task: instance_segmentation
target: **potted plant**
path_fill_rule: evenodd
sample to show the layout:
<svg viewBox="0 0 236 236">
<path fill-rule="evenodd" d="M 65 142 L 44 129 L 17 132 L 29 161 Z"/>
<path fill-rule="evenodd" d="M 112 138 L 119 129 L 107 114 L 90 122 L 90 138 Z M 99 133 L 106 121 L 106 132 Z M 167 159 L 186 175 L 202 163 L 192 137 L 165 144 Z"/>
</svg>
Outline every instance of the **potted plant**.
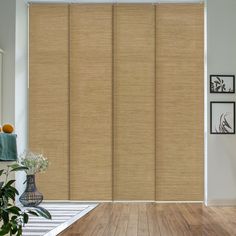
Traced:
<svg viewBox="0 0 236 236">
<path fill-rule="evenodd" d="M 24 151 L 24 153 L 20 156 L 19 161 L 20 159 L 20 164 L 28 168 L 25 170 L 27 175 L 26 180 L 26 189 L 24 193 L 20 196 L 20 201 L 23 205 L 28 207 L 33 206 L 37 206 L 41 203 L 43 199 L 43 195 L 37 189 L 35 181 L 35 174 L 46 170 L 48 166 L 48 159 L 41 154 L 30 152 L 32 151 Z"/>
<path fill-rule="evenodd" d="M 45 209 L 41 207 L 34 207 L 22 209 L 15 205 L 15 196 L 19 194 L 17 190 L 13 185 L 16 180 L 8 180 L 9 173 L 12 172 L 25 170 L 28 168 L 18 164 L 8 165 L 7 169 L 0 170 L 0 176 L 1 178 L 5 176 L 5 180 L 0 183 L 0 225 L 1 223 L 0 230 L 0 235 L 15 235 L 19 236 L 22 235 L 22 227 L 28 223 L 29 215 L 30 214 L 37 216 L 41 216 L 48 219 L 52 219 L 50 213 Z"/>
</svg>

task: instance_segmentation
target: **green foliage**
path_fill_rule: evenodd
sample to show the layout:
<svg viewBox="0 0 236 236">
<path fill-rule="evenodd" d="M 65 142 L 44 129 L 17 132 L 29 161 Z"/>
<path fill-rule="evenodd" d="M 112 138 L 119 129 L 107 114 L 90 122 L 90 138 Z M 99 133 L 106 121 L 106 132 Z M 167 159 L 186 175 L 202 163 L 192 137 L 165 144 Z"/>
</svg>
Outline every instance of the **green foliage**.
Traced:
<svg viewBox="0 0 236 236">
<path fill-rule="evenodd" d="M 29 214 L 36 216 L 40 216 L 51 220 L 51 215 L 45 208 L 39 207 L 25 208 L 21 209 L 14 204 L 15 200 L 15 196 L 19 194 L 16 188 L 12 186 L 16 180 L 8 180 L 9 173 L 14 171 L 18 171 L 27 170 L 28 168 L 24 166 L 18 164 L 14 164 L 8 166 L 6 170 L 0 170 L 0 176 L 5 176 L 5 181 L 0 183 L 0 222 L 4 223 L 0 229 L 0 236 L 7 235 L 14 235 L 18 236 L 22 235 L 22 227 L 28 223 Z"/>
</svg>

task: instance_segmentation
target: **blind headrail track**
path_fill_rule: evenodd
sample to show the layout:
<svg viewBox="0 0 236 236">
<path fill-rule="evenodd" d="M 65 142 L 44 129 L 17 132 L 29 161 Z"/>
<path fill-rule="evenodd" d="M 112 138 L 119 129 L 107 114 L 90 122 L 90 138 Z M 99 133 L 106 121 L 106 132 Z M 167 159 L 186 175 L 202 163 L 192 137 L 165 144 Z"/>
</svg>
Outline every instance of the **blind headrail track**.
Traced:
<svg viewBox="0 0 236 236">
<path fill-rule="evenodd" d="M 87 1 L 83 0 L 24 0 L 29 4 L 33 3 L 42 4 L 48 4 L 46 3 L 55 4 L 61 3 L 70 4 L 76 3 L 79 4 L 110 4 L 123 4 L 127 3 L 132 4 L 132 3 L 139 4 L 152 4 L 171 3 L 181 4 L 194 3 L 199 3 L 201 4 L 205 2 L 205 0 L 85 0 Z"/>
</svg>

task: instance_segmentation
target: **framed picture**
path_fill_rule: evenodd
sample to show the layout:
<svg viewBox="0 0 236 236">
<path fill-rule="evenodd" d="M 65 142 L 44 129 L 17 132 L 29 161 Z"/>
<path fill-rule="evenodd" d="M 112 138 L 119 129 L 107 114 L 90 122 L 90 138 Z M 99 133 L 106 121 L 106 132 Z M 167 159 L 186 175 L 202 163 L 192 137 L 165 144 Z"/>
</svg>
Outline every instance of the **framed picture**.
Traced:
<svg viewBox="0 0 236 236">
<path fill-rule="evenodd" d="M 210 133 L 213 134 L 235 134 L 235 102 L 231 102 L 215 101 L 214 102 L 210 102 Z"/>
<path fill-rule="evenodd" d="M 235 75 L 210 75 L 210 93 L 235 93 Z"/>
</svg>

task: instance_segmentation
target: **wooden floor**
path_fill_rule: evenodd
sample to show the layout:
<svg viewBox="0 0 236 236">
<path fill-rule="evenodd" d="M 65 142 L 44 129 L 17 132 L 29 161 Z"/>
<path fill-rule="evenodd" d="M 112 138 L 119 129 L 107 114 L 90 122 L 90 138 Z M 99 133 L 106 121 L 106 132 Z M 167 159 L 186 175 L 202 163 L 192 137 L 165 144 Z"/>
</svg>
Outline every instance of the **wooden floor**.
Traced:
<svg viewBox="0 0 236 236">
<path fill-rule="evenodd" d="M 144 203 L 105 203 L 100 205 L 88 214 L 75 223 L 59 236 L 160 236 L 192 236 L 190 235 L 199 236 L 203 235 L 206 236 L 221 236 L 236 235 L 236 207 L 206 207 L 200 204 L 166 204 Z"/>
</svg>

